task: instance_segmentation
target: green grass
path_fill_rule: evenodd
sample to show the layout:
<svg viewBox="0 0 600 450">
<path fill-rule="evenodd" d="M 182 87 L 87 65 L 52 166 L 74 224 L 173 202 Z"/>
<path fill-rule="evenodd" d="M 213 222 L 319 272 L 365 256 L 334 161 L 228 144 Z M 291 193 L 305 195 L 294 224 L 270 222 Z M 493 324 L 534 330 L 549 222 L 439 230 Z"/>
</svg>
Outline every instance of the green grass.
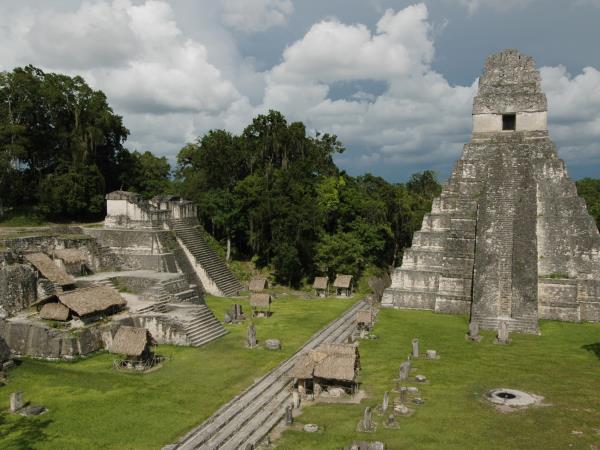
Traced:
<svg viewBox="0 0 600 450">
<path fill-rule="evenodd" d="M 512 342 L 508 347 L 493 344 L 494 333 L 485 332 L 482 343 L 466 342 L 464 336 L 468 326 L 466 317 L 445 315 L 416 311 L 381 310 L 375 332 L 380 339 L 361 342 L 360 347 L 362 369 L 361 380 L 368 396 L 360 405 L 308 405 L 297 419 L 298 424 L 315 423 L 324 428 L 315 435 L 294 430 L 286 431 L 277 443 L 279 449 L 339 449 L 354 439 L 383 441 L 391 449 L 600 449 L 600 325 L 541 321 L 542 336 L 511 334 Z M 377 432 L 371 434 L 357 433 L 355 429 L 366 407 L 380 404 L 384 392 L 394 389 L 399 366 L 409 353 L 412 337 L 420 337 L 422 351 L 435 348 L 442 358 L 434 361 L 418 360 L 412 363 L 418 370 L 411 374 L 425 374 L 429 383 L 419 386 L 426 404 L 414 407 L 417 413 L 409 417 L 399 417 L 400 428 L 383 429 L 381 417 L 374 415 L 378 424 Z M 544 396 L 547 406 L 535 407 L 506 414 L 498 413 L 482 396 L 489 390 L 498 387 L 513 388 Z M 391 392 L 390 402 L 399 394 Z"/>
<path fill-rule="evenodd" d="M 113 355 L 103 353 L 71 363 L 24 360 L 22 364 L 9 372 L 9 385 L 0 388 L 0 403 L 7 405 L 10 392 L 23 389 L 26 400 L 49 407 L 49 412 L 36 418 L 24 418 L 4 413 L 0 415 L 0 448 L 80 449 L 101 448 L 156 449 L 173 441 L 212 414 L 215 410 L 295 351 L 314 333 L 339 315 L 352 304 L 353 300 L 315 300 L 305 301 L 288 297 L 276 300 L 272 306 L 273 316 L 267 319 L 255 319 L 259 344 L 268 338 L 280 338 L 283 345 L 282 351 L 270 351 L 263 348 L 245 349 L 244 342 L 247 324 L 228 325 L 229 334 L 199 349 L 160 345 L 158 352 L 171 358 L 160 369 L 144 375 L 118 372 L 112 369 Z M 220 320 L 230 304 L 231 300 L 210 297 L 206 300 Z M 237 300 L 248 312 L 248 300 Z"/>
<path fill-rule="evenodd" d="M 0 227 L 33 227 L 44 226 L 49 224 L 46 220 L 36 215 L 26 214 L 12 214 L 4 217 L 0 219 Z"/>
</svg>

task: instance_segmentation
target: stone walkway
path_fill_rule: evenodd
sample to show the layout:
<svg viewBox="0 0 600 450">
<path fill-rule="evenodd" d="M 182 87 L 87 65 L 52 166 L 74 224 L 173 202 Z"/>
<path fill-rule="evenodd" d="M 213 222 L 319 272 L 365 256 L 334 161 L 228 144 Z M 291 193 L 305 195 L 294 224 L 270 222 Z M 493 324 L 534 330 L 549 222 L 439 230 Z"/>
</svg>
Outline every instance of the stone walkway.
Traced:
<svg viewBox="0 0 600 450">
<path fill-rule="evenodd" d="M 360 301 L 323 329 L 318 332 L 297 352 L 228 403 L 223 406 L 204 422 L 181 438 L 177 443 L 165 447 L 165 449 L 244 449 L 249 445 L 257 445 L 285 415 L 285 407 L 291 402 L 290 381 L 286 374 L 293 366 L 299 356 L 323 343 L 344 342 L 354 329 L 356 312 L 361 309 L 366 309 L 370 306 L 364 301 Z"/>
</svg>

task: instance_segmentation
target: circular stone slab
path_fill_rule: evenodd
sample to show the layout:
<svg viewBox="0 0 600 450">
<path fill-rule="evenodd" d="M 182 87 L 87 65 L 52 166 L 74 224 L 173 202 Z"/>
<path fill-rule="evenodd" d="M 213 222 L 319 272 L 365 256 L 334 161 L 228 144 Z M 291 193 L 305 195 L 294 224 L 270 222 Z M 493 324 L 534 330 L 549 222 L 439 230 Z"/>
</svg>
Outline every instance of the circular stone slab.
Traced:
<svg viewBox="0 0 600 450">
<path fill-rule="evenodd" d="M 303 428 L 305 432 L 313 433 L 317 431 L 318 431 L 318 425 L 314 424 L 305 424 Z"/>
<path fill-rule="evenodd" d="M 519 407 L 520 406 L 526 406 L 538 403 L 540 397 L 521 391 L 507 388 L 499 388 L 490 390 L 486 395 L 486 398 L 491 402 L 496 404 Z"/>
</svg>

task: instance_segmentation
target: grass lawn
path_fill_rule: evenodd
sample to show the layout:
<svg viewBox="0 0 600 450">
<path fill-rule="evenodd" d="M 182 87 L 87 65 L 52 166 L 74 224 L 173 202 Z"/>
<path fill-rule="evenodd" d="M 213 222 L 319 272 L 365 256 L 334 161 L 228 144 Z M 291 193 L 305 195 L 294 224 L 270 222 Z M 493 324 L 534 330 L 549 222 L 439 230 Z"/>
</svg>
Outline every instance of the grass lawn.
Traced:
<svg viewBox="0 0 600 450">
<path fill-rule="evenodd" d="M 361 341 L 360 348 L 362 369 L 361 380 L 369 396 L 358 405 L 318 405 L 306 407 L 296 420 L 297 424 L 316 423 L 324 429 L 314 434 L 293 430 L 286 431 L 277 443 L 279 449 L 340 449 L 353 439 L 381 440 L 391 449 L 600 449 L 600 324 L 577 324 L 547 321 L 541 321 L 542 336 L 511 334 L 513 342 L 509 346 L 493 345 L 494 333 L 484 332 L 485 339 L 478 344 L 464 341 L 468 318 L 417 311 L 381 310 L 375 332 L 379 340 Z M 378 427 L 374 434 L 357 433 L 355 429 L 366 407 L 380 404 L 384 391 L 392 391 L 400 364 L 410 351 L 412 337 L 420 337 L 422 351 L 436 348 L 441 358 L 435 361 L 417 360 L 412 363 L 418 370 L 410 373 L 427 375 L 428 383 L 418 386 L 426 403 L 420 406 L 411 406 L 417 410 L 411 417 L 399 417 L 399 429 L 384 429 L 381 417 L 374 414 Z M 548 406 L 536 407 L 507 414 L 498 412 L 482 398 L 488 390 L 498 387 L 513 388 L 544 396 Z M 390 404 L 399 394 L 390 392 Z"/>
<path fill-rule="evenodd" d="M 160 346 L 158 352 L 171 358 L 162 368 L 147 374 L 136 374 L 117 372 L 112 369 L 113 356 L 103 353 L 71 363 L 24 360 L 20 366 L 9 371 L 9 385 L 0 388 L 0 402 L 7 406 L 10 392 L 23 389 L 26 400 L 48 407 L 50 412 L 35 418 L 24 418 L 4 413 L 0 414 L 0 448 L 86 449 L 97 448 L 157 449 L 173 441 L 212 414 L 215 410 L 298 349 L 310 336 L 351 306 L 354 300 L 303 300 L 292 297 L 278 296 L 272 306 L 273 316 L 267 319 L 256 319 L 258 343 L 268 338 L 280 338 L 283 345 L 283 351 L 269 351 L 263 348 L 249 350 L 244 347 L 246 325 L 227 325 L 230 334 L 201 348 Z M 230 304 L 231 300 L 208 297 L 207 302 L 220 320 Z M 248 311 L 248 300 L 236 300 Z"/>
</svg>

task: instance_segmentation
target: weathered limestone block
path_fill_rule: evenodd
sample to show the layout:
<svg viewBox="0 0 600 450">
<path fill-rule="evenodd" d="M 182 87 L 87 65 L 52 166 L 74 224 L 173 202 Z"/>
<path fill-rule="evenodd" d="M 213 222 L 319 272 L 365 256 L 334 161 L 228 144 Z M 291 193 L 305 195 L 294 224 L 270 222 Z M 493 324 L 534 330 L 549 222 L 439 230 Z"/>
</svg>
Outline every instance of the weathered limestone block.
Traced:
<svg viewBox="0 0 600 450">
<path fill-rule="evenodd" d="M 54 329 L 42 324 L 20 320 L 0 320 L 0 335 L 6 342 L 14 354 L 28 356 L 51 359 L 57 359 L 62 358 L 67 359 L 88 354 L 103 348 L 101 333 L 97 328 L 86 328 L 73 332 Z"/>
<path fill-rule="evenodd" d="M 31 303 L 35 302 L 37 298 L 37 275 L 35 269 L 29 265 L 13 262 L 9 263 L 6 258 L 0 257 L 0 316 L 4 316 L 11 315 L 25 308 L 29 307 Z"/>
</svg>

